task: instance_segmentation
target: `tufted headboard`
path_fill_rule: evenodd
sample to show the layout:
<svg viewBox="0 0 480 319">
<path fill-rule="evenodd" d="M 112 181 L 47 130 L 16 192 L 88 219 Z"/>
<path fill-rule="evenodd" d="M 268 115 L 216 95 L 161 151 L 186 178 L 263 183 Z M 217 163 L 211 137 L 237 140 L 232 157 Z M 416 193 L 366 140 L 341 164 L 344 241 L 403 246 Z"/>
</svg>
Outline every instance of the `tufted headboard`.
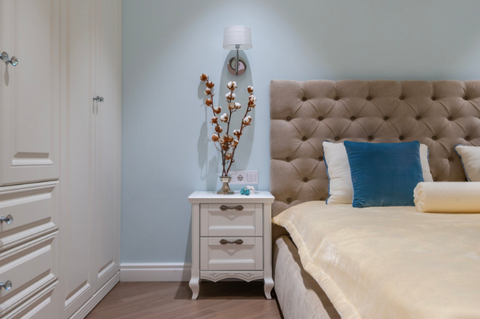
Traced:
<svg viewBox="0 0 480 319">
<path fill-rule="evenodd" d="M 272 208 L 274 216 L 293 205 L 312 200 L 325 200 L 328 195 L 328 181 L 323 157 L 322 142 L 326 140 L 340 142 L 345 140 L 369 142 L 402 142 L 418 140 L 429 147 L 429 158 L 431 171 L 435 181 L 464 181 L 465 176 L 460 159 L 454 150 L 455 144 L 480 145 L 480 81 L 438 81 L 434 82 L 420 81 L 360 81 L 356 80 L 334 81 L 319 80 L 302 82 L 287 80 L 272 80 L 270 88 L 270 111 L 271 115 L 270 138 L 271 167 L 270 172 L 270 191 L 276 197 Z M 279 228 L 273 232 L 279 235 Z"/>
</svg>

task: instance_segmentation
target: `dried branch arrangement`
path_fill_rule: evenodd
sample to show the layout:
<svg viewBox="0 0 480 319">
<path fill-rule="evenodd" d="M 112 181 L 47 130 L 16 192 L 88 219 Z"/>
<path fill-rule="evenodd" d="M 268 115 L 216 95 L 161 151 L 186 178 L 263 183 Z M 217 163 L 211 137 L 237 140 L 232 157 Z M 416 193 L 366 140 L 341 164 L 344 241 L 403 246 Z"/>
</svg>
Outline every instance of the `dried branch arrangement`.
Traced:
<svg viewBox="0 0 480 319">
<path fill-rule="evenodd" d="M 230 135 L 232 114 L 241 109 L 241 104 L 235 101 L 236 96 L 235 91 L 237 85 L 235 81 L 228 82 L 226 87 L 230 90 L 226 95 L 226 101 L 228 104 L 228 113 L 224 113 L 221 115 L 222 110 L 221 106 L 214 107 L 213 97 L 214 97 L 213 89 L 215 85 L 205 73 L 200 76 L 201 81 L 205 82 L 206 87 L 205 92 L 206 97 L 205 104 L 212 109 L 213 113 L 211 123 L 215 128 L 215 132 L 211 138 L 222 157 L 222 164 L 223 168 L 221 176 L 227 177 L 231 167 L 235 161 L 234 156 L 244 129 L 252 123 L 252 118 L 249 114 L 256 105 L 256 98 L 253 94 L 253 86 L 248 86 L 247 90 L 250 95 L 249 96 L 247 107 L 241 123 L 240 129 L 234 129 Z M 226 132 L 222 135 L 223 129 L 219 122 L 227 123 Z"/>
</svg>

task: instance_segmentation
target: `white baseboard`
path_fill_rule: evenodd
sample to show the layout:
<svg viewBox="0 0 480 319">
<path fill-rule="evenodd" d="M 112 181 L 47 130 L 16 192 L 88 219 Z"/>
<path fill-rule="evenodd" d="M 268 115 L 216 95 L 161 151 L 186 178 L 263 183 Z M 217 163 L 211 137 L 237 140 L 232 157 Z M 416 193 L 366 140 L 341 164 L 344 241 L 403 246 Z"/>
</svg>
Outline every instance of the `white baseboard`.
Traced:
<svg viewBox="0 0 480 319">
<path fill-rule="evenodd" d="M 86 317 L 93 309 L 113 288 L 119 281 L 120 277 L 118 272 L 106 283 L 84 304 L 69 318 L 72 319 L 82 319 Z"/>
<path fill-rule="evenodd" d="M 120 266 L 120 282 L 143 282 L 166 281 L 189 281 L 191 274 L 191 264 L 177 263 L 122 263 Z"/>
</svg>

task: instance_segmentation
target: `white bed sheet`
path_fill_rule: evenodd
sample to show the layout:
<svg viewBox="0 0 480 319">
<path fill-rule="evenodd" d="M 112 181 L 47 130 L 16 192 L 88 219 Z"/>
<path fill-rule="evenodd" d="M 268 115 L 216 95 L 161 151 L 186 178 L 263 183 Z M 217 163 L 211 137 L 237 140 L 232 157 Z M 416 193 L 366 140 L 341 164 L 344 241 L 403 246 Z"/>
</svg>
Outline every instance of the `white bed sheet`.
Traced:
<svg viewBox="0 0 480 319">
<path fill-rule="evenodd" d="M 317 201 L 302 204 L 289 208 L 272 220 L 287 229 L 298 249 L 303 267 L 321 286 L 342 318 L 480 318 L 480 214 L 430 214 L 417 212 L 414 207 L 380 207 L 359 209 L 346 205 L 325 205 L 325 202 Z"/>
</svg>

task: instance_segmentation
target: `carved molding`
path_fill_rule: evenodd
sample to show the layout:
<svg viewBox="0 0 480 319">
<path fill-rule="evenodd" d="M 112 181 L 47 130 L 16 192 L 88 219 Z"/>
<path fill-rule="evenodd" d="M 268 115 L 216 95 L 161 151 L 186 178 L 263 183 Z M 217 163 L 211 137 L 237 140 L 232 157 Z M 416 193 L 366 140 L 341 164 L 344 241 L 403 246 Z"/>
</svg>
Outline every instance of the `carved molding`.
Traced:
<svg viewBox="0 0 480 319">
<path fill-rule="evenodd" d="M 205 279 L 210 280 L 216 282 L 223 279 L 232 278 L 240 279 L 248 282 L 259 279 L 263 279 L 263 273 L 253 272 L 213 272 L 211 273 L 202 273 L 200 277 L 201 279 Z"/>
<path fill-rule="evenodd" d="M 48 298 L 56 287 L 58 280 L 54 275 L 50 273 L 35 283 L 24 289 L 15 295 L 11 298 L 2 303 L 2 310 L 4 310 L 0 312 L 0 318 L 16 318 L 20 313 L 28 311 L 36 305 L 41 300 Z"/>
</svg>

